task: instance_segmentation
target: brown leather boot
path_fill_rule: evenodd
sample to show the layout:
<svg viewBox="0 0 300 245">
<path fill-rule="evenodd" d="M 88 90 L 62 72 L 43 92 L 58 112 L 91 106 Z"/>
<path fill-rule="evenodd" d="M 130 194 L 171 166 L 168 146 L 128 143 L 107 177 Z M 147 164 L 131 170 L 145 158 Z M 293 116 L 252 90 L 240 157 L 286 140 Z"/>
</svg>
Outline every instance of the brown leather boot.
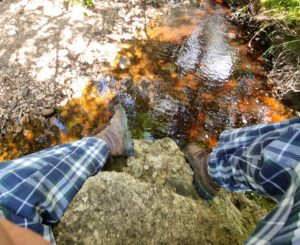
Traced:
<svg viewBox="0 0 300 245">
<path fill-rule="evenodd" d="M 193 178 L 194 184 L 198 192 L 199 196 L 207 200 L 212 200 L 218 193 L 220 189 L 220 187 L 214 182 L 213 181 L 208 173 L 208 160 L 210 153 L 210 151 L 206 151 L 204 150 L 194 143 L 192 143 L 187 146 L 185 153 L 185 156 L 187 160 L 191 166 L 194 172 Z"/>
<path fill-rule="evenodd" d="M 111 156 L 133 156 L 133 141 L 129 130 L 128 125 L 126 113 L 122 105 L 119 104 L 115 106 L 115 113 L 108 126 L 98 134 L 94 136 L 103 140 L 106 142 L 110 150 Z"/>
</svg>

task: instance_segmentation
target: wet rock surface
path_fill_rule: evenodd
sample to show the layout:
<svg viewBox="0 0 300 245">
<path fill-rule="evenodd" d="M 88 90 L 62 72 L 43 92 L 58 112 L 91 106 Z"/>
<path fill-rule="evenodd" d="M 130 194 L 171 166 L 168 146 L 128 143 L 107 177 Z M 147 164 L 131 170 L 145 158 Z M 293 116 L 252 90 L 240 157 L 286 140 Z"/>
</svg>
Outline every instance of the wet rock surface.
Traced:
<svg viewBox="0 0 300 245">
<path fill-rule="evenodd" d="M 59 224 L 55 227 L 54 232 L 57 244 L 163 244 L 241 244 L 253 229 L 260 218 L 266 213 L 261 209 L 242 195 L 222 192 L 213 202 L 207 202 L 199 199 L 192 184 L 192 171 L 184 159 L 183 154 L 171 139 L 166 138 L 152 142 L 141 140 L 135 142 L 135 156 L 128 159 L 127 165 L 122 168 L 121 172 L 101 172 L 87 181 L 72 202 Z"/>
</svg>

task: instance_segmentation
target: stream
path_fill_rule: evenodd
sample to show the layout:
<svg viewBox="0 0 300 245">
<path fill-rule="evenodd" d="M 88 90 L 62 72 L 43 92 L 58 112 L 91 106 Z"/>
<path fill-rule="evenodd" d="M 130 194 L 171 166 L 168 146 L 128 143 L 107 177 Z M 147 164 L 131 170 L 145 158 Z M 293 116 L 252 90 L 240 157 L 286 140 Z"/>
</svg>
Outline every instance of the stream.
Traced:
<svg viewBox="0 0 300 245">
<path fill-rule="evenodd" d="M 206 147 L 216 146 L 218 137 L 224 129 L 243 127 L 259 123 L 276 122 L 292 117 L 294 113 L 273 96 L 272 88 L 268 85 L 265 68 L 265 62 L 260 53 L 248 47 L 248 43 L 244 36 L 244 31 L 230 24 L 226 17 L 229 12 L 227 8 L 217 3 L 209 1 L 204 1 L 200 3 L 176 4 L 170 9 L 169 14 L 155 20 L 151 25 L 147 26 L 142 40 L 127 40 L 120 42 L 121 49 L 116 58 L 114 64 L 106 68 L 106 74 L 98 81 L 93 81 L 86 87 L 82 97 L 71 100 L 62 108 L 58 108 L 55 114 L 43 122 L 33 121 L 26 125 L 22 134 L 8 134 L 0 141 L 0 160 L 5 160 L 30 153 L 50 146 L 75 140 L 99 131 L 98 127 L 107 123 L 112 114 L 113 106 L 119 102 L 124 106 L 128 115 L 131 132 L 135 139 L 148 139 L 153 140 L 168 136 L 175 140 L 178 145 L 183 146 L 192 141 L 196 141 Z"/>
</svg>

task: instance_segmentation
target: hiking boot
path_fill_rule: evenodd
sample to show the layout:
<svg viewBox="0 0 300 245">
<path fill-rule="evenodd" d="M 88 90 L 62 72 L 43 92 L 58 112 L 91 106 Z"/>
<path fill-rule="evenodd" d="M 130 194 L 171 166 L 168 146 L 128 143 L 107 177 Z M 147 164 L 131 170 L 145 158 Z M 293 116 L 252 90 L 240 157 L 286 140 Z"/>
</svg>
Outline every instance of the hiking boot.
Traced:
<svg viewBox="0 0 300 245">
<path fill-rule="evenodd" d="M 198 192 L 199 196 L 207 200 L 212 200 L 218 193 L 220 189 L 220 188 L 212 179 L 208 173 L 208 160 L 210 153 L 210 151 L 208 151 L 204 150 L 197 145 L 193 143 L 188 145 L 185 152 L 185 156 L 187 160 L 191 166 L 194 172 L 193 179 L 194 184 Z"/>
<path fill-rule="evenodd" d="M 122 105 L 119 104 L 114 107 L 115 113 L 111 120 L 110 119 L 109 125 L 98 134 L 94 136 L 105 141 L 109 148 L 111 156 L 133 156 L 133 141 L 130 132 L 128 128 L 128 122 L 127 118 L 126 113 Z"/>
</svg>

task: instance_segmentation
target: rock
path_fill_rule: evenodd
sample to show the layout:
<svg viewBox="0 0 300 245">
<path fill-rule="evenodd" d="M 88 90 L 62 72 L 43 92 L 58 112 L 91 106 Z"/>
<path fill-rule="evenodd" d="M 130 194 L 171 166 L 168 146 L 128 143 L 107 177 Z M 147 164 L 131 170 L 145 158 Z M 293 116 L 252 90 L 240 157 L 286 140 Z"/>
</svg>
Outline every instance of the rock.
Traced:
<svg viewBox="0 0 300 245">
<path fill-rule="evenodd" d="M 72 202 L 60 222 L 54 229 L 54 235 L 58 245 L 63 244 L 241 244 L 265 212 L 240 194 L 230 194 L 223 192 L 212 203 L 199 199 L 192 184 L 192 171 L 184 159 L 184 155 L 171 139 L 166 138 L 161 140 L 150 142 L 142 140 L 135 141 L 135 156 L 128 159 L 127 167 L 123 167 L 123 172 L 102 172 L 86 181 L 84 185 Z"/>
<path fill-rule="evenodd" d="M 228 32 L 227 35 L 227 37 L 231 40 L 236 39 L 236 34 L 232 32 Z"/>
<path fill-rule="evenodd" d="M 18 126 L 15 130 L 16 133 L 18 133 L 22 132 L 23 128 L 20 126 Z"/>
<path fill-rule="evenodd" d="M 29 90 L 29 88 L 24 88 L 22 91 L 22 96 L 26 96 L 28 94 Z"/>
<path fill-rule="evenodd" d="M 16 119 L 18 117 L 18 113 L 17 112 L 13 112 L 11 115 L 11 116 L 12 119 Z"/>
<path fill-rule="evenodd" d="M 282 96 L 283 101 L 295 110 L 299 112 L 300 110 L 300 92 L 296 91 L 292 91 L 292 90 L 286 93 Z M 300 81 L 299 84 L 300 86 Z"/>
<path fill-rule="evenodd" d="M 13 102 L 12 100 L 11 106 L 11 110 L 12 110 L 16 107 L 17 103 L 15 100 Z"/>
<path fill-rule="evenodd" d="M 175 72 L 176 72 L 176 66 L 174 64 L 170 63 L 168 63 L 164 64 L 161 68 L 163 70 L 170 73 Z"/>
<path fill-rule="evenodd" d="M 179 149 L 175 142 L 168 138 L 164 138 L 166 139 L 150 142 L 152 141 L 136 141 L 139 142 L 135 144 L 135 157 L 127 159 L 127 163 L 128 167 L 124 170 L 136 178 L 138 178 L 144 181 L 151 182 L 161 186 L 164 186 L 167 180 L 172 177 L 176 178 L 181 179 L 183 183 L 190 184 L 189 189 L 193 189 L 192 180 L 193 171 L 190 168 L 185 161 L 183 153 Z M 155 178 L 151 177 L 154 175 L 156 176 Z M 147 153 L 145 159 L 145 152 Z"/>
<path fill-rule="evenodd" d="M 126 69 L 130 64 L 130 60 L 125 56 L 121 56 L 119 60 L 119 67 L 122 69 Z"/>
<path fill-rule="evenodd" d="M 41 100 L 45 98 L 47 96 L 45 94 L 41 93 L 36 96 L 36 100 Z"/>
<path fill-rule="evenodd" d="M 54 113 L 54 109 L 50 108 L 51 109 L 45 108 L 47 109 L 43 109 L 41 112 L 41 115 L 46 116 L 48 116 Z"/>
<path fill-rule="evenodd" d="M 24 116 L 20 118 L 20 124 L 24 124 L 27 120 L 28 122 L 28 116 L 27 115 L 25 116 L 24 114 Z"/>
</svg>

